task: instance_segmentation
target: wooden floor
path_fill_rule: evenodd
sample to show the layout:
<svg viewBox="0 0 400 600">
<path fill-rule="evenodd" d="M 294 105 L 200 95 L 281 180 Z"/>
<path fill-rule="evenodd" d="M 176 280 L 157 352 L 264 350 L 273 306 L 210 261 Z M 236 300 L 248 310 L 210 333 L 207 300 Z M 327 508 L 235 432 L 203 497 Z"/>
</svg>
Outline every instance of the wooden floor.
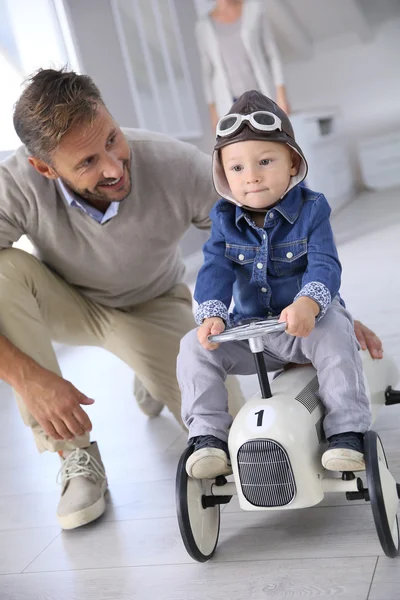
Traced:
<svg viewBox="0 0 400 600">
<path fill-rule="evenodd" d="M 222 597 L 232 600 L 250 600 L 308 598 L 337 598 L 351 600 L 400 600 L 400 561 L 384 557 L 377 539 L 370 506 L 364 502 L 348 503 L 343 496 L 328 494 L 319 506 L 301 511 L 245 513 L 233 501 L 223 510 L 219 545 L 213 561 L 206 564 L 195 564 L 188 556 L 181 541 L 175 516 L 174 479 L 177 461 L 185 445 L 185 436 L 167 413 L 149 422 L 138 410 L 132 397 L 132 372 L 117 359 L 98 349 L 59 349 L 60 360 L 65 376 L 84 392 L 96 399 L 96 404 L 88 409 L 94 424 L 93 439 L 97 439 L 106 466 L 110 487 L 107 513 L 100 521 L 78 531 L 61 532 L 54 518 L 59 492 L 55 480 L 58 468 L 57 455 L 37 455 L 29 430 L 22 425 L 11 392 L 4 384 L 0 384 L 0 421 L 3 427 L 0 442 L 0 600 L 216 600 Z M 344 270 L 342 292 L 354 316 L 364 320 L 382 336 L 386 351 L 394 356 L 400 367 L 400 189 L 385 193 L 363 195 L 336 216 L 333 222 Z M 400 411 L 400 406 L 383 408 L 374 428 L 381 434 L 393 474 L 400 482 Z M 256 387 L 254 377 L 241 380 L 247 395 Z"/>
</svg>

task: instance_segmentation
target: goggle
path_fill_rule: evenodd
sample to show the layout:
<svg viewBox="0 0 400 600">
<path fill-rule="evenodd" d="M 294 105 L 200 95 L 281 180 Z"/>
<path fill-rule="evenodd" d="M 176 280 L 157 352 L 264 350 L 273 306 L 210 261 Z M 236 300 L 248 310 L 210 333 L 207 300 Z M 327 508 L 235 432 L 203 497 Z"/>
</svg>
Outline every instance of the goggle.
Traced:
<svg viewBox="0 0 400 600">
<path fill-rule="evenodd" d="M 271 112 L 265 111 L 257 111 L 247 115 L 234 113 L 226 115 L 219 120 L 216 131 L 217 136 L 221 137 L 225 137 L 229 136 L 238 130 L 246 120 L 252 128 L 257 131 L 271 131 L 278 130 L 282 131 L 282 124 L 281 119 Z"/>
</svg>

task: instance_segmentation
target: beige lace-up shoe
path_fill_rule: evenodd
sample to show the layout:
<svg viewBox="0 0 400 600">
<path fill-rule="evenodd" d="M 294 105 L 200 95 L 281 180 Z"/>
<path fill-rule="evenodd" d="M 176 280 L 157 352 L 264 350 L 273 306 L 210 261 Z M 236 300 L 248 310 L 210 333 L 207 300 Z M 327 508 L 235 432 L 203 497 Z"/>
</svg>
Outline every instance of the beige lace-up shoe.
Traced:
<svg viewBox="0 0 400 600">
<path fill-rule="evenodd" d="M 136 400 L 139 407 L 142 412 L 147 416 L 151 418 L 157 417 L 160 414 L 164 407 L 164 404 L 158 400 L 154 399 L 148 392 L 145 388 L 136 391 Z"/>
<path fill-rule="evenodd" d="M 89 523 L 101 516 L 105 510 L 105 493 L 107 489 L 107 481 L 104 468 L 97 444 L 93 442 L 87 448 L 64 452 L 61 458 L 62 464 L 57 480 L 61 480 L 62 489 L 61 498 L 57 510 L 57 518 L 60 525 L 63 529 L 73 529 Z"/>
</svg>

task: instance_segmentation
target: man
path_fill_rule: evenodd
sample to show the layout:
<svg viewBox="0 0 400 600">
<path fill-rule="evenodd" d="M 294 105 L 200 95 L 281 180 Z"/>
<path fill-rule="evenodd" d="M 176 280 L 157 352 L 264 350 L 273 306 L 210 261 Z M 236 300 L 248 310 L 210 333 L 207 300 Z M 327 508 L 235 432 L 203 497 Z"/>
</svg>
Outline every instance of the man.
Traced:
<svg viewBox="0 0 400 600">
<path fill-rule="evenodd" d="M 217 198 L 211 183 L 210 158 L 192 146 L 154 133 L 135 130 L 122 131 L 107 110 L 97 88 L 89 77 L 57 70 L 40 70 L 30 81 L 15 107 L 14 126 L 24 146 L 0 165 L 0 367 L 0 377 L 13 387 L 24 423 L 32 428 L 38 450 L 60 452 L 62 464 L 62 492 L 56 515 L 62 528 L 69 529 L 91 522 L 104 512 L 107 481 L 97 444 L 90 441 L 91 423 L 82 406 L 94 403 L 62 377 L 50 340 L 73 345 L 100 346 L 112 352 L 133 368 L 139 379 L 136 390 L 143 400 L 141 407 L 149 416 L 157 414 L 165 403 L 180 423 L 180 395 L 175 375 L 179 341 L 194 325 L 190 292 L 182 282 L 184 268 L 179 253 L 179 241 L 192 223 L 201 229 L 209 229 L 208 213 Z M 358 339 L 379 357 L 382 351 L 380 341 L 367 329 L 357 323 Z M 10 247 L 25 233 L 35 246 L 37 257 Z"/>
</svg>

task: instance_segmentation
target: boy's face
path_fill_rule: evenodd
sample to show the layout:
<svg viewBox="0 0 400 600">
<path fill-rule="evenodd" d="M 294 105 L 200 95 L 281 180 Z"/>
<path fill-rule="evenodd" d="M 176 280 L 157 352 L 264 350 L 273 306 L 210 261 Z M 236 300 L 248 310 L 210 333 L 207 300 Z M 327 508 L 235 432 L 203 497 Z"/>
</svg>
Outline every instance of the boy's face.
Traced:
<svg viewBox="0 0 400 600">
<path fill-rule="evenodd" d="M 227 180 L 234 198 L 241 204 L 256 209 L 268 208 L 278 202 L 288 188 L 291 177 L 297 174 L 301 158 L 284 143 L 264 141 L 249 140 L 230 144 L 221 149 L 221 159 Z"/>
</svg>

